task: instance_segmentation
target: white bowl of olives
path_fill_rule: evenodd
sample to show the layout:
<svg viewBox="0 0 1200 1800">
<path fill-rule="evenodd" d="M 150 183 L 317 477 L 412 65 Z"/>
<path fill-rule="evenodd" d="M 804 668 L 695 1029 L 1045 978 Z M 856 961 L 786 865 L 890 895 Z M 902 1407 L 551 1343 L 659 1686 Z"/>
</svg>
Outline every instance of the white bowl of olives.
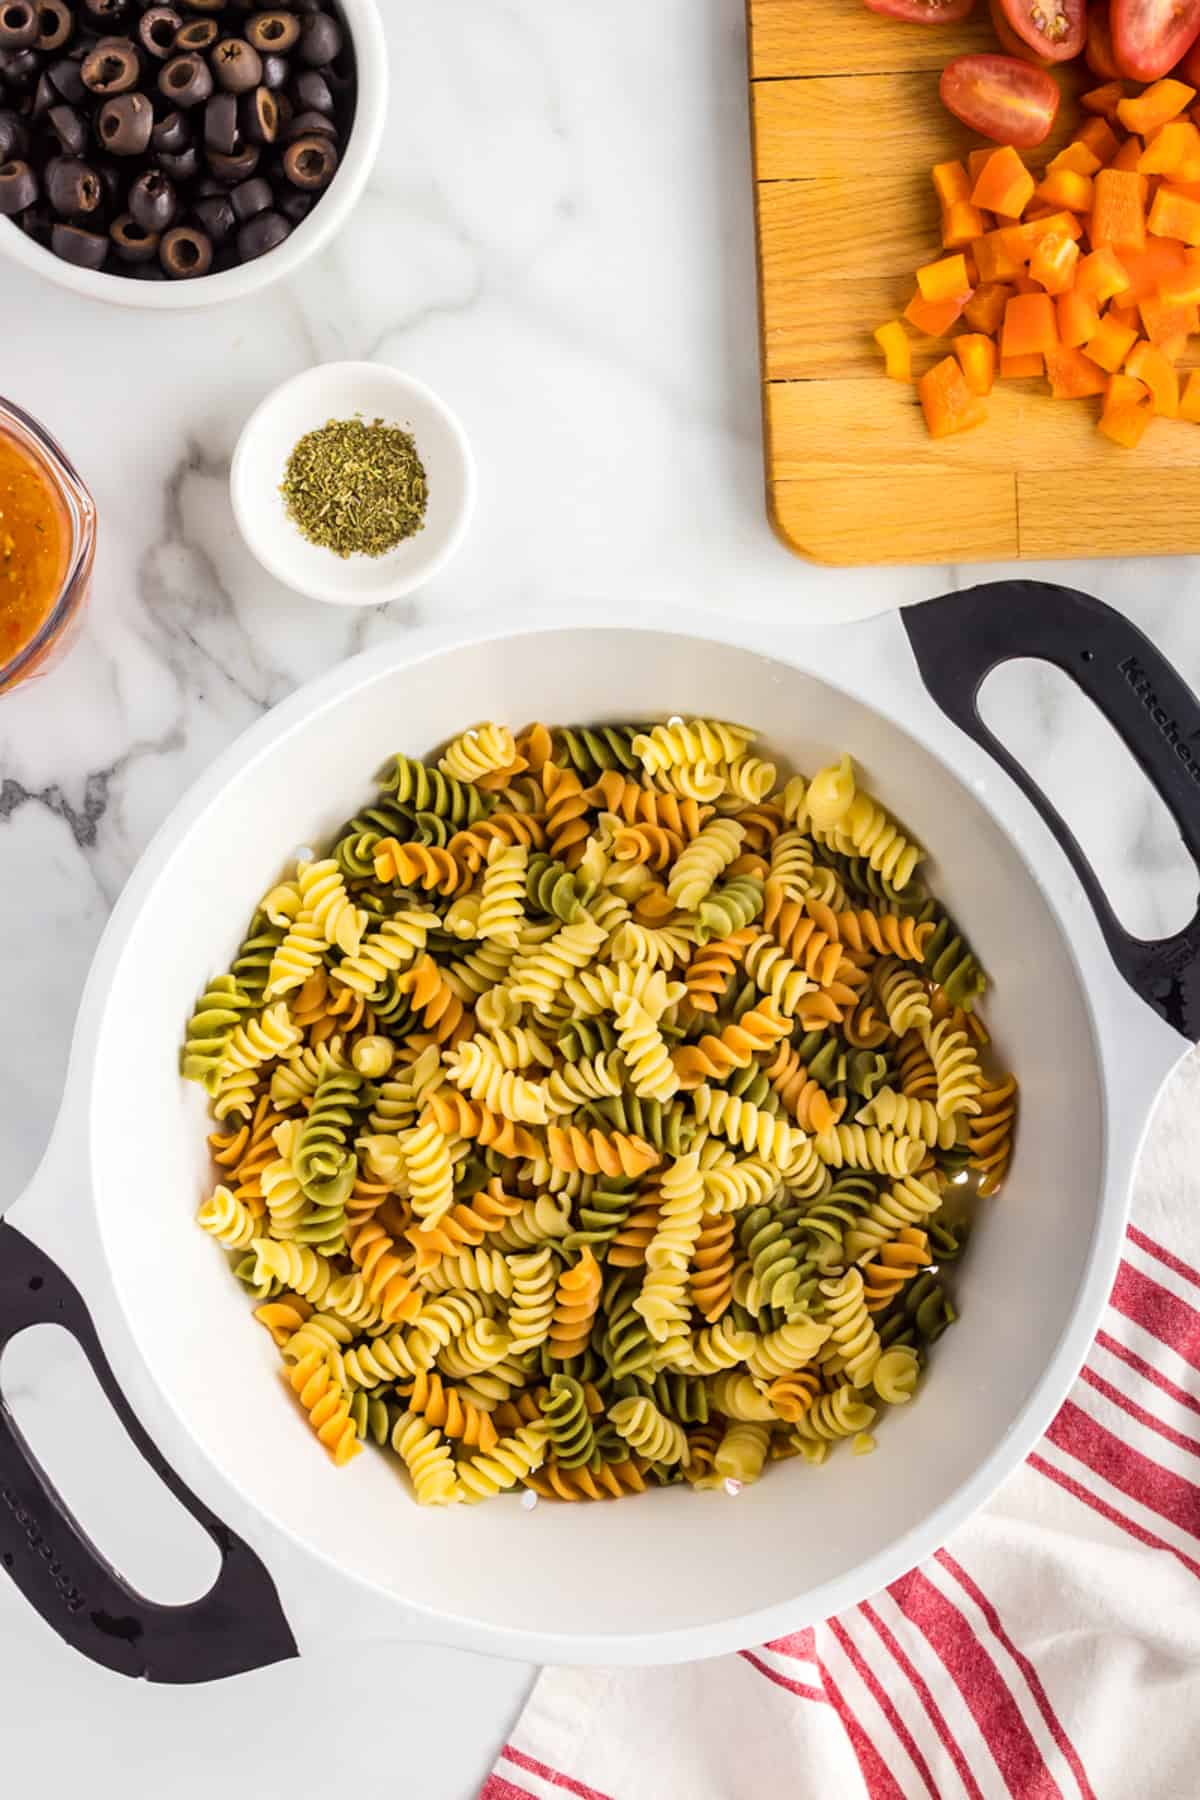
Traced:
<svg viewBox="0 0 1200 1800">
<path fill-rule="evenodd" d="M 356 204 L 378 154 L 387 110 L 387 51 L 376 0 L 265 0 L 257 12 L 231 0 L 0 0 L 0 253 L 80 295 L 126 306 L 175 311 L 244 298 L 295 272 L 334 235 Z"/>
</svg>

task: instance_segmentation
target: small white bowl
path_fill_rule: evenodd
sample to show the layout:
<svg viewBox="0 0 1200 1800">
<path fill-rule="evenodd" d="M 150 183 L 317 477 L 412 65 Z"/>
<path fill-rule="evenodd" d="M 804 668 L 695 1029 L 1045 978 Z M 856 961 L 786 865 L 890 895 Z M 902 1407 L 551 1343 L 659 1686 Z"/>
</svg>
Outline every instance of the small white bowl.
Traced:
<svg viewBox="0 0 1200 1800">
<path fill-rule="evenodd" d="M 317 204 L 279 247 L 249 263 L 193 280 L 150 283 L 107 271 L 85 270 L 63 261 L 7 219 L 0 219 L 0 253 L 75 294 L 121 306 L 164 312 L 193 310 L 258 294 L 285 276 L 293 275 L 332 238 L 353 211 L 377 159 L 387 118 L 389 77 L 387 44 L 376 0 L 337 0 L 336 8 L 347 31 L 355 56 L 357 87 L 355 115 L 338 171 Z"/>
<path fill-rule="evenodd" d="M 402 597 L 426 582 L 446 564 L 466 533 L 475 502 L 475 466 L 466 435 L 455 416 L 426 385 L 389 367 L 362 362 L 322 364 L 285 382 L 261 403 L 244 426 L 232 460 L 230 479 L 233 512 L 247 546 L 267 571 L 297 592 L 340 606 L 377 605 Z M 428 503 L 424 527 L 384 556 L 343 558 L 308 541 L 288 516 L 281 491 L 288 459 L 300 438 L 330 421 L 358 416 L 369 422 L 378 418 L 411 432 L 427 475 Z"/>
</svg>

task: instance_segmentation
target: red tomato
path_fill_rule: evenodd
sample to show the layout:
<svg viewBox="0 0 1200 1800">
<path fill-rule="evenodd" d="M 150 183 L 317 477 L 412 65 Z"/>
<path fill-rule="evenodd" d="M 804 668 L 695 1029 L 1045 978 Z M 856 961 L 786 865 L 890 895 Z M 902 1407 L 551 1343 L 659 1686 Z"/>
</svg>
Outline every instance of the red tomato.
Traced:
<svg viewBox="0 0 1200 1800">
<path fill-rule="evenodd" d="M 1020 148 L 1032 148 L 1042 143 L 1050 132 L 1060 102 L 1056 81 L 1045 71 L 1015 58 L 989 54 L 968 54 L 952 60 L 941 74 L 940 95 L 948 110 L 972 129 L 991 139 Z"/>
<path fill-rule="evenodd" d="M 1200 34 L 1200 0 L 1113 0 L 1111 13 L 1112 35 L 1116 61 L 1120 75 L 1144 82 L 1155 81 L 1172 69 Z"/>
<path fill-rule="evenodd" d="M 992 25 L 998 42 L 1005 54 L 1045 66 L 1048 61 L 1023 40 L 1009 24 L 1004 11 L 1002 0 L 988 0 Z"/>
<path fill-rule="evenodd" d="M 1085 56 L 1089 70 L 1102 82 L 1120 79 L 1120 74 L 1113 45 L 1108 0 L 1092 0 L 1087 19 L 1087 38 Z"/>
<path fill-rule="evenodd" d="M 1200 39 L 1199 37 L 1173 72 L 1176 77 L 1189 85 L 1200 88 Z"/>
<path fill-rule="evenodd" d="M 1083 50 L 1086 34 L 1087 0 L 1028 0 L 998 0 L 997 9 L 1003 17 L 1011 33 L 1032 50 L 1037 58 L 1052 62 L 1065 61 L 1077 56 Z"/>
<path fill-rule="evenodd" d="M 972 11 L 976 0 L 864 0 L 869 9 L 883 15 L 914 22 L 933 25 L 961 21 Z"/>
</svg>

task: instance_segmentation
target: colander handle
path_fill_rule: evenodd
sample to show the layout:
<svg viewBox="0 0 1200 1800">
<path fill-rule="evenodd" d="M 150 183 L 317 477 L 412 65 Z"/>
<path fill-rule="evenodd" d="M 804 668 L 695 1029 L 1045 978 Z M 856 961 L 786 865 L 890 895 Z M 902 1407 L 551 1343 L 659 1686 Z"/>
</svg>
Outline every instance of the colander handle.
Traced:
<svg viewBox="0 0 1200 1800">
<path fill-rule="evenodd" d="M 1148 638 L 1120 613 L 1089 595 L 1055 584 L 1016 580 L 985 584 L 904 609 L 901 615 L 924 684 L 943 712 L 999 763 L 1033 803 L 1071 861 L 1089 899 L 1117 968 L 1137 994 L 1190 1042 L 1200 1038 L 1200 911 L 1181 932 L 1159 940 L 1136 939 L 1122 927 L 1076 837 L 1030 774 L 984 724 L 976 706 L 981 683 L 996 666 L 1017 657 L 1048 661 L 1066 673 L 1087 695 L 1116 730 L 1168 808 L 1194 861 L 1200 866 L 1200 701 Z"/>
<path fill-rule="evenodd" d="M 95 1549 L 28 1448 L 0 1394 L 0 1562 L 45 1621 L 74 1648 L 117 1673 L 169 1684 L 192 1684 L 219 1679 L 285 1660 L 299 1654 L 271 1577 L 253 1550 L 221 1523 L 181 1481 L 148 1438 L 115 1380 L 82 1297 L 67 1276 L 23 1234 L 0 1220 L 0 1351 L 27 1326 L 48 1322 L 66 1327 L 83 1349 L 106 1396 L 142 1456 L 218 1547 L 223 1563 L 211 1591 L 191 1605 L 168 1606 L 148 1601 L 133 1590 Z"/>
</svg>

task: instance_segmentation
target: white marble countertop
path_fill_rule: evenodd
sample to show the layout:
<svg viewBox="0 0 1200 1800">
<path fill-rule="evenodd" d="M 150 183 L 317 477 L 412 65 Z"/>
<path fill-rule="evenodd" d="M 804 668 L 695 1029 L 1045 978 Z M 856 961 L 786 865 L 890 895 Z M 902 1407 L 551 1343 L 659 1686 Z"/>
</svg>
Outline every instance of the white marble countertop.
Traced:
<svg viewBox="0 0 1200 1800">
<path fill-rule="evenodd" d="M 777 621 L 791 630 L 960 586 L 961 570 L 825 572 L 797 563 L 774 540 L 763 514 L 742 0 L 559 0 L 386 0 L 394 95 L 384 153 L 358 214 L 317 264 L 256 302 L 170 319 L 91 306 L 0 262 L 4 391 L 58 434 L 94 490 L 103 525 L 85 637 L 51 679 L 0 701 L 0 937 L 6 1029 L 0 1035 L 0 1210 L 20 1192 L 42 1152 L 57 1106 L 77 997 L 107 913 L 145 842 L 195 775 L 261 710 L 349 653 L 436 614 L 619 596 Z M 291 1791 L 321 1763 L 380 1790 L 382 1733 L 405 1748 L 391 1779 L 421 1800 L 461 1800 L 474 1793 L 520 1702 L 532 1671 L 439 1651 L 373 1650 L 335 1672 L 315 1659 L 207 1691 L 149 1689 L 108 1676 L 70 1653 L 0 1580 L 0 1751 L 20 1790 L 58 1796 L 95 1777 L 98 1755 L 148 1793 L 168 1781 L 176 1799 Z M 235 535 L 225 486 L 230 452 L 246 413 L 273 384 L 316 360 L 378 358 L 423 377 L 460 412 L 479 458 L 481 503 L 470 540 L 450 569 L 413 602 L 349 615 L 291 596 L 259 572 Z M 1179 922 L 1196 882 L 1177 866 L 1172 835 L 1120 753 L 1089 732 L 1086 709 L 1050 680 L 1005 685 L 1007 711 L 1138 926 Z M 1193 563 L 1127 561 L 1026 570 L 1079 585 L 1123 607 L 1200 683 Z M 77 1450 L 67 1491 L 130 1521 L 108 1464 L 86 1454 L 83 1417 L 61 1433 Z M 75 1396 L 49 1350 L 18 1367 L 35 1405 L 61 1419 Z"/>
</svg>

